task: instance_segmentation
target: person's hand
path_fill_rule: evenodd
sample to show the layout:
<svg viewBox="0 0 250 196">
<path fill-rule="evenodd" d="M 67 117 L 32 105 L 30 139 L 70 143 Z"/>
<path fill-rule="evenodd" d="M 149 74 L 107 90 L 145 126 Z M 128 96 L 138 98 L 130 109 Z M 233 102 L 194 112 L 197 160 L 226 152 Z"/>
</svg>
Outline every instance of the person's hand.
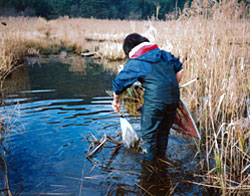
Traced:
<svg viewBox="0 0 250 196">
<path fill-rule="evenodd" d="M 115 94 L 114 92 L 114 99 L 112 103 L 112 106 L 115 112 L 118 112 L 116 113 L 120 114 L 120 107 L 119 98 L 120 96 Z"/>
<path fill-rule="evenodd" d="M 118 101 L 118 103 L 114 100 L 112 103 L 112 108 L 113 108 L 115 112 L 119 114 L 120 112 L 120 105 Z"/>
</svg>

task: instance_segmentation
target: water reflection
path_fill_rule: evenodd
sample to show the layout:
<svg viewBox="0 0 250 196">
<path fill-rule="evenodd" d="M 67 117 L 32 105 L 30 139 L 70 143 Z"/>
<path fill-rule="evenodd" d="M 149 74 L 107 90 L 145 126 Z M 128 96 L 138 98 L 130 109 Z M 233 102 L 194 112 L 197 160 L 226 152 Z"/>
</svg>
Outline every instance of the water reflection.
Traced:
<svg viewBox="0 0 250 196">
<path fill-rule="evenodd" d="M 195 155 L 193 143 L 173 134 L 169 140 L 168 156 L 172 164 L 160 163 L 161 167 L 153 167 L 143 161 L 142 155 L 123 148 L 102 148 L 93 157 L 85 158 L 90 143 L 85 139 L 92 134 L 100 139 L 104 134 L 114 135 L 120 132 L 119 116 L 114 113 L 111 106 L 112 98 L 107 95 L 106 90 L 111 90 L 112 80 L 115 76 L 112 71 L 89 59 L 80 59 L 72 64 L 70 58 L 66 61 L 58 61 L 58 57 L 46 59 L 41 59 L 39 63 L 34 63 L 29 66 L 24 66 L 13 73 L 6 84 L 13 84 L 4 102 L 7 110 L 11 110 L 13 104 L 19 103 L 19 126 L 23 128 L 22 134 L 12 134 L 8 141 L 10 145 L 10 153 L 6 158 L 9 168 L 9 181 L 12 192 L 18 195 L 37 195 L 41 194 L 54 195 L 149 195 L 153 194 L 158 195 L 174 193 L 176 195 L 200 195 L 197 187 L 184 182 L 183 179 L 190 179 L 189 172 L 195 172 L 196 161 L 192 159 Z M 132 116 L 123 111 L 127 118 L 133 125 L 136 131 L 140 129 L 139 117 Z"/>
</svg>

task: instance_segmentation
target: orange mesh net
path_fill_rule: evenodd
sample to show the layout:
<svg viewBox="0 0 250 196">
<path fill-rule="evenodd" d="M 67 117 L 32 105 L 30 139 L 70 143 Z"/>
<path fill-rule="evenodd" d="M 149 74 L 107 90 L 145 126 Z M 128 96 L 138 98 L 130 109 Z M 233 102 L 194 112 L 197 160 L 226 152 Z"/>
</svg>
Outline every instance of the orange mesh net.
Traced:
<svg viewBox="0 0 250 196">
<path fill-rule="evenodd" d="M 177 109 L 177 112 L 174 123 L 172 126 L 172 130 L 173 129 L 176 131 L 185 135 L 190 135 L 195 136 L 200 138 L 200 136 L 195 124 L 194 123 L 193 119 L 184 103 L 181 100 Z"/>
</svg>

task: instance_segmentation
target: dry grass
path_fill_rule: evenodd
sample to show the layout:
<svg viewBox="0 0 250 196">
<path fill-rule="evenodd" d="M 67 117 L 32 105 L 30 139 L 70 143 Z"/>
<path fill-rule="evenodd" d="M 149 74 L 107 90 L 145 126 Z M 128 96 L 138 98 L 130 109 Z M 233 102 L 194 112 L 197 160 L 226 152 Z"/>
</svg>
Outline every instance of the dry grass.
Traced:
<svg viewBox="0 0 250 196">
<path fill-rule="evenodd" d="M 200 81 L 186 87 L 181 92 L 182 98 L 194 114 L 195 119 L 202 136 L 200 146 L 205 157 L 201 163 L 201 168 L 204 172 L 202 185 L 220 189 L 223 194 L 240 194 L 250 190 L 250 178 L 249 174 L 250 166 L 250 124 L 250 50 L 250 23 L 248 19 L 249 15 L 249 7 L 245 7 L 235 1 L 220 1 L 223 3 L 216 3 L 212 1 L 205 1 L 202 6 L 195 0 L 192 9 L 185 9 L 182 16 L 179 20 L 167 21 L 131 21 L 84 19 L 70 19 L 66 17 L 51 21 L 47 21 L 41 18 L 1 18 L 1 21 L 7 22 L 7 26 L 0 25 L 0 66 L 2 70 L 20 62 L 26 54 L 38 55 L 39 50 L 59 51 L 60 47 L 72 48 L 79 53 L 85 49 L 98 52 L 106 59 L 125 59 L 122 50 L 122 41 L 127 34 L 133 32 L 141 33 L 152 41 L 158 43 L 161 48 L 170 51 L 182 61 L 185 72 L 183 82 L 199 77 Z"/>
</svg>

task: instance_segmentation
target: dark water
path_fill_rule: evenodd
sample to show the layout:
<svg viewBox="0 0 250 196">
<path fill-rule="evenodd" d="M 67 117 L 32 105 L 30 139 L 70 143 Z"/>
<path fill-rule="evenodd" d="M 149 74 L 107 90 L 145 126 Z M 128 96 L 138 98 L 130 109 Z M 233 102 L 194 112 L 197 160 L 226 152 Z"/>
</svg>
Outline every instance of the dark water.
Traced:
<svg viewBox="0 0 250 196">
<path fill-rule="evenodd" d="M 173 165 L 165 165 L 166 171 L 160 173 L 161 177 L 156 176 L 145 186 L 145 168 L 143 170 L 142 155 L 131 152 L 122 147 L 117 153 L 113 153 L 114 148 L 107 148 L 101 150 L 90 159 L 85 158 L 89 143 L 86 139 L 91 133 L 100 138 L 103 134 L 113 135 L 121 131 L 118 117 L 113 111 L 111 105 L 112 99 L 106 91 L 111 90 L 112 79 L 116 76 L 111 70 L 105 70 L 102 66 L 91 61 L 78 64 L 73 64 L 57 61 L 46 61 L 40 64 L 36 63 L 32 65 L 22 67 L 12 74 L 7 83 L 11 88 L 5 101 L 6 106 L 2 107 L 2 111 L 6 110 L 9 115 L 13 114 L 10 122 L 13 126 L 11 135 L 5 142 L 5 146 L 8 146 L 9 153 L 5 155 L 8 168 L 9 185 L 13 194 L 20 195 L 148 195 L 159 195 L 169 193 L 173 195 L 202 195 L 201 188 L 184 181 L 193 180 L 190 175 L 199 172 L 196 168 L 198 161 L 195 157 L 196 150 L 192 140 L 172 134 L 169 139 L 168 158 Z M 139 131 L 139 117 L 132 117 L 124 112 L 135 129 Z M 154 171 L 150 170 L 150 174 Z"/>
</svg>

